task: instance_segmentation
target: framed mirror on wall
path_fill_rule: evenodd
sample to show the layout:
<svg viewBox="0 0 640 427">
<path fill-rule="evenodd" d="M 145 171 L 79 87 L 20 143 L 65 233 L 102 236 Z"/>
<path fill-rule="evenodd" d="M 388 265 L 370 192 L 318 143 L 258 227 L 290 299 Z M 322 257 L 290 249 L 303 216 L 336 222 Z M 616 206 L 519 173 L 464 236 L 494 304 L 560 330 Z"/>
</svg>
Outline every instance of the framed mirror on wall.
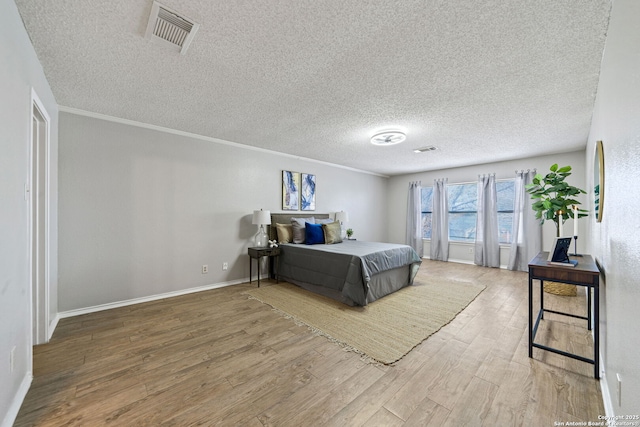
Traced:
<svg viewBox="0 0 640 427">
<path fill-rule="evenodd" d="M 604 201 L 605 179 L 604 154 L 602 141 L 597 141 L 595 146 L 594 167 L 594 173 L 593 177 L 594 181 L 594 203 L 595 217 L 597 222 L 601 222 L 603 213 Z"/>
</svg>

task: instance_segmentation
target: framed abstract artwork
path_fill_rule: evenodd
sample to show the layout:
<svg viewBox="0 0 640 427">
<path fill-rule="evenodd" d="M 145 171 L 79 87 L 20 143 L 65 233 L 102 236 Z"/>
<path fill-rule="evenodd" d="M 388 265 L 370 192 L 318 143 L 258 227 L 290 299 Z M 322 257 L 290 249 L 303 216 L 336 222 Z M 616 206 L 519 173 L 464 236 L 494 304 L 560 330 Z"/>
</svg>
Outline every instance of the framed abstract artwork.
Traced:
<svg viewBox="0 0 640 427">
<path fill-rule="evenodd" d="M 283 169 L 282 174 L 282 210 L 299 210 L 300 185 L 300 172 L 284 171 Z"/>
<path fill-rule="evenodd" d="M 301 191 L 301 210 L 306 211 L 315 211 L 316 184 L 316 176 L 311 174 L 302 173 L 301 178 L 302 178 Z"/>
</svg>

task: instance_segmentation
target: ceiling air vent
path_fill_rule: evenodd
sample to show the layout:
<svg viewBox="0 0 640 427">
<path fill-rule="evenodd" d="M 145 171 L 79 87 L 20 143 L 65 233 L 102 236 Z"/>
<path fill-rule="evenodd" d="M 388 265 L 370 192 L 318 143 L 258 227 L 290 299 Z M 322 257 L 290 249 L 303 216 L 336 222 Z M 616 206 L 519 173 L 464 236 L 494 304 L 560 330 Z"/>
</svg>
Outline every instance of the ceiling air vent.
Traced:
<svg viewBox="0 0 640 427">
<path fill-rule="evenodd" d="M 412 150 L 416 153 L 421 153 L 431 151 L 435 151 L 437 148 L 434 146 L 427 146 L 425 147 L 419 148 Z"/>
<path fill-rule="evenodd" d="M 168 43 L 182 54 L 185 54 L 199 26 L 199 25 L 192 20 L 183 16 L 167 7 L 160 4 L 154 0 L 145 36 L 154 40 L 159 40 Z"/>
</svg>

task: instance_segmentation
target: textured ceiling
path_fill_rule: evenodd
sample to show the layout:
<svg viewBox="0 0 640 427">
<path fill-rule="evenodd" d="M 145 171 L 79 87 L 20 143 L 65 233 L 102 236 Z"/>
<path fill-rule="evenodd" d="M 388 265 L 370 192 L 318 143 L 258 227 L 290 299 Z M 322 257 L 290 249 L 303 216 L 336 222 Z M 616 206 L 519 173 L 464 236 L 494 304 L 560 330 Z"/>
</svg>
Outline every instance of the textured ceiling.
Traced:
<svg viewBox="0 0 640 427">
<path fill-rule="evenodd" d="M 152 0 L 15 0 L 58 103 L 65 106 L 388 175 L 445 168 L 577 150 L 586 147 L 612 0 L 448 0 L 350 0 L 290 1 L 166 0 L 161 2 L 201 24 L 185 56 L 144 37 Z M 392 126 L 406 131 L 407 141 L 396 146 L 376 147 L 368 142 L 371 135 Z M 417 154 L 412 149 L 434 144 L 439 150 Z"/>
</svg>

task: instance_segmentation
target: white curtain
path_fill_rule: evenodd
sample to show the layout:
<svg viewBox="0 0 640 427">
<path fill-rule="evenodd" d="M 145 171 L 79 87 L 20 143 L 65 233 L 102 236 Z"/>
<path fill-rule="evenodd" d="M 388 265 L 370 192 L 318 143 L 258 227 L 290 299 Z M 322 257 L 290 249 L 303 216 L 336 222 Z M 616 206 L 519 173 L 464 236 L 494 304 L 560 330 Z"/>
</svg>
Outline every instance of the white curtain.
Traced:
<svg viewBox="0 0 640 427">
<path fill-rule="evenodd" d="M 423 253 L 422 218 L 421 199 L 421 182 L 417 181 L 418 182 L 410 182 L 409 187 L 407 210 L 406 233 L 406 244 L 412 247 L 422 259 Z"/>
<path fill-rule="evenodd" d="M 510 270 L 528 271 L 528 262 L 538 254 L 542 247 L 542 227 L 539 221 L 535 217 L 535 213 L 532 208 L 533 201 L 525 189 L 526 185 L 531 184 L 537 170 L 527 171 L 516 171 L 512 238 L 508 268 Z"/>
<path fill-rule="evenodd" d="M 431 239 L 430 258 L 433 260 L 448 261 L 448 251 L 449 247 L 448 230 L 448 206 L 447 179 L 441 179 L 439 180 L 434 180 L 432 199 L 433 206 L 432 209 L 432 220 Z"/>
<path fill-rule="evenodd" d="M 500 263 L 500 255 L 497 212 L 497 196 L 495 174 L 485 176 L 485 174 L 478 177 L 478 198 L 475 249 L 475 264 L 490 267 L 499 267 Z"/>
</svg>

